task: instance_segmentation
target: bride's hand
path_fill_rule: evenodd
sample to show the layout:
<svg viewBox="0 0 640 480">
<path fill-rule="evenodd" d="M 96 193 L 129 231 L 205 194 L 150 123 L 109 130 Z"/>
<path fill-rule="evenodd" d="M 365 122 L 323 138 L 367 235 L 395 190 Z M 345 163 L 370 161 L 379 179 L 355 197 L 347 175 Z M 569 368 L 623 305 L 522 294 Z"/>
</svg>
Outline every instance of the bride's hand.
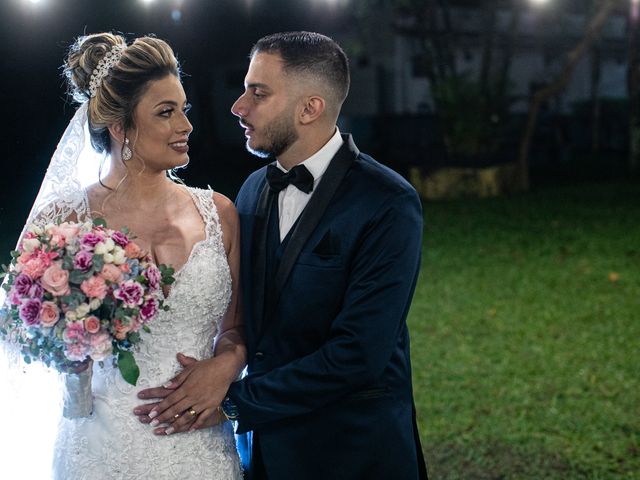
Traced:
<svg viewBox="0 0 640 480">
<path fill-rule="evenodd" d="M 223 420 L 221 413 L 217 408 L 223 400 L 229 385 L 232 381 L 220 356 L 200 361 L 178 354 L 178 360 L 185 367 L 183 371 L 162 387 L 143 390 L 138 394 L 139 398 L 164 398 L 159 403 L 138 406 L 134 411 L 143 423 L 149 423 L 156 428 L 153 433 L 160 434 L 171 434 L 216 425 Z"/>
</svg>

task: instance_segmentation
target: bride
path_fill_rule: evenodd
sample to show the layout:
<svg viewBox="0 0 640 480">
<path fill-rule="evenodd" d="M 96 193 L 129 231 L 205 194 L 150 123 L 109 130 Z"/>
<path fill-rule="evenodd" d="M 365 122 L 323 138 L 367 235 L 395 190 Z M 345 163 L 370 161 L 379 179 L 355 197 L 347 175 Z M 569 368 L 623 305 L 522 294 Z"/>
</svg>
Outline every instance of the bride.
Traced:
<svg viewBox="0 0 640 480">
<path fill-rule="evenodd" d="M 48 222 L 58 218 L 81 221 L 104 217 L 110 229 L 129 228 L 142 248 L 149 252 L 157 263 L 175 267 L 175 282 L 165 294 L 170 311 L 164 311 L 152 322 L 135 355 L 141 372 L 136 388 L 127 384 L 112 365 L 91 365 L 83 372 L 65 375 L 66 393 L 65 417 L 60 420 L 53 456 L 53 477 L 57 479 L 230 479 L 242 478 L 232 427 L 214 406 L 220 405 L 229 384 L 237 378 L 246 361 L 237 283 L 239 272 L 239 228 L 236 210 L 227 198 L 210 190 L 190 188 L 169 178 L 171 170 L 188 164 L 188 140 L 192 127 L 186 115 L 189 107 L 180 79 L 179 65 L 169 45 L 153 37 L 140 37 L 128 45 L 122 36 L 104 33 L 82 37 L 73 45 L 65 63 L 65 72 L 73 98 L 81 104 L 57 148 L 29 221 Z M 192 405 L 179 416 L 199 427 L 187 435 L 171 435 L 170 423 L 153 430 L 139 422 L 132 409 L 139 403 L 138 390 L 164 383 L 195 359 L 209 358 L 216 365 L 219 399 L 208 399 L 207 405 Z M 93 150 L 107 153 L 111 162 L 97 182 L 85 188 L 77 177 L 89 156 L 82 154 L 83 130 L 87 125 Z M 82 386 L 90 383 L 92 395 L 82 397 Z"/>
</svg>

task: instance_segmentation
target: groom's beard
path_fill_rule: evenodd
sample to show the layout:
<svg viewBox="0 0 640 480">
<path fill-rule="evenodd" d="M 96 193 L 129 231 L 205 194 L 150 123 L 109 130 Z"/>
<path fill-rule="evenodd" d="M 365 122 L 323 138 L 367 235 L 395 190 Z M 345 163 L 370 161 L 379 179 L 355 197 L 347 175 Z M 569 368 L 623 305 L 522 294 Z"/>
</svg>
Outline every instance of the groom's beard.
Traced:
<svg viewBox="0 0 640 480">
<path fill-rule="evenodd" d="M 285 111 L 268 126 L 264 130 L 262 134 L 263 139 L 256 145 L 251 146 L 252 138 L 247 138 L 246 147 L 249 152 L 261 158 L 276 157 L 276 158 L 286 151 L 294 142 L 298 140 L 299 136 L 295 128 L 289 112 Z M 249 123 L 245 125 L 252 127 Z"/>
</svg>

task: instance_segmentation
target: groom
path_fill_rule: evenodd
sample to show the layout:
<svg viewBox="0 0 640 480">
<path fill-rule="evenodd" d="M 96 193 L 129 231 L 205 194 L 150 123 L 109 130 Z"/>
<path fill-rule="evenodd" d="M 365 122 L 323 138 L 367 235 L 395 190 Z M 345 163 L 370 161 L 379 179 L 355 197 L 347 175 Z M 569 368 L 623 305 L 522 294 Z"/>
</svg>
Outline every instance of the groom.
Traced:
<svg viewBox="0 0 640 480">
<path fill-rule="evenodd" d="M 237 433 L 253 432 L 251 476 L 254 480 L 399 479 L 413 480 L 426 477 L 413 406 L 407 316 L 420 264 L 422 217 L 420 201 L 414 189 L 397 174 L 359 151 L 350 135 L 340 133 L 335 124 L 349 87 L 348 60 L 336 42 L 314 32 L 279 33 L 260 39 L 251 51 L 245 91 L 231 108 L 245 131 L 247 149 L 256 155 L 276 160 L 252 174 L 242 186 L 236 201 L 242 232 L 242 280 L 249 375 L 231 385 L 221 406 L 225 416 L 237 420 Z"/>
</svg>

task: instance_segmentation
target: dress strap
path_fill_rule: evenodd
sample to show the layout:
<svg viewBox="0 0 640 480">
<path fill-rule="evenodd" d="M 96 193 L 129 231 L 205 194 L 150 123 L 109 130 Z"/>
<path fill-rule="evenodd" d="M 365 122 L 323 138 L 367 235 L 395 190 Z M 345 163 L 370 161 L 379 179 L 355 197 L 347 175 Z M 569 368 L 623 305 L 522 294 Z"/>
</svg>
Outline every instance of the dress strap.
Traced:
<svg viewBox="0 0 640 480">
<path fill-rule="evenodd" d="M 206 238 L 212 240 L 224 253 L 224 246 L 222 240 L 222 230 L 216 206 L 213 200 L 213 189 L 204 189 L 193 187 L 187 187 L 188 192 L 192 195 L 195 204 L 205 224 Z"/>
</svg>

